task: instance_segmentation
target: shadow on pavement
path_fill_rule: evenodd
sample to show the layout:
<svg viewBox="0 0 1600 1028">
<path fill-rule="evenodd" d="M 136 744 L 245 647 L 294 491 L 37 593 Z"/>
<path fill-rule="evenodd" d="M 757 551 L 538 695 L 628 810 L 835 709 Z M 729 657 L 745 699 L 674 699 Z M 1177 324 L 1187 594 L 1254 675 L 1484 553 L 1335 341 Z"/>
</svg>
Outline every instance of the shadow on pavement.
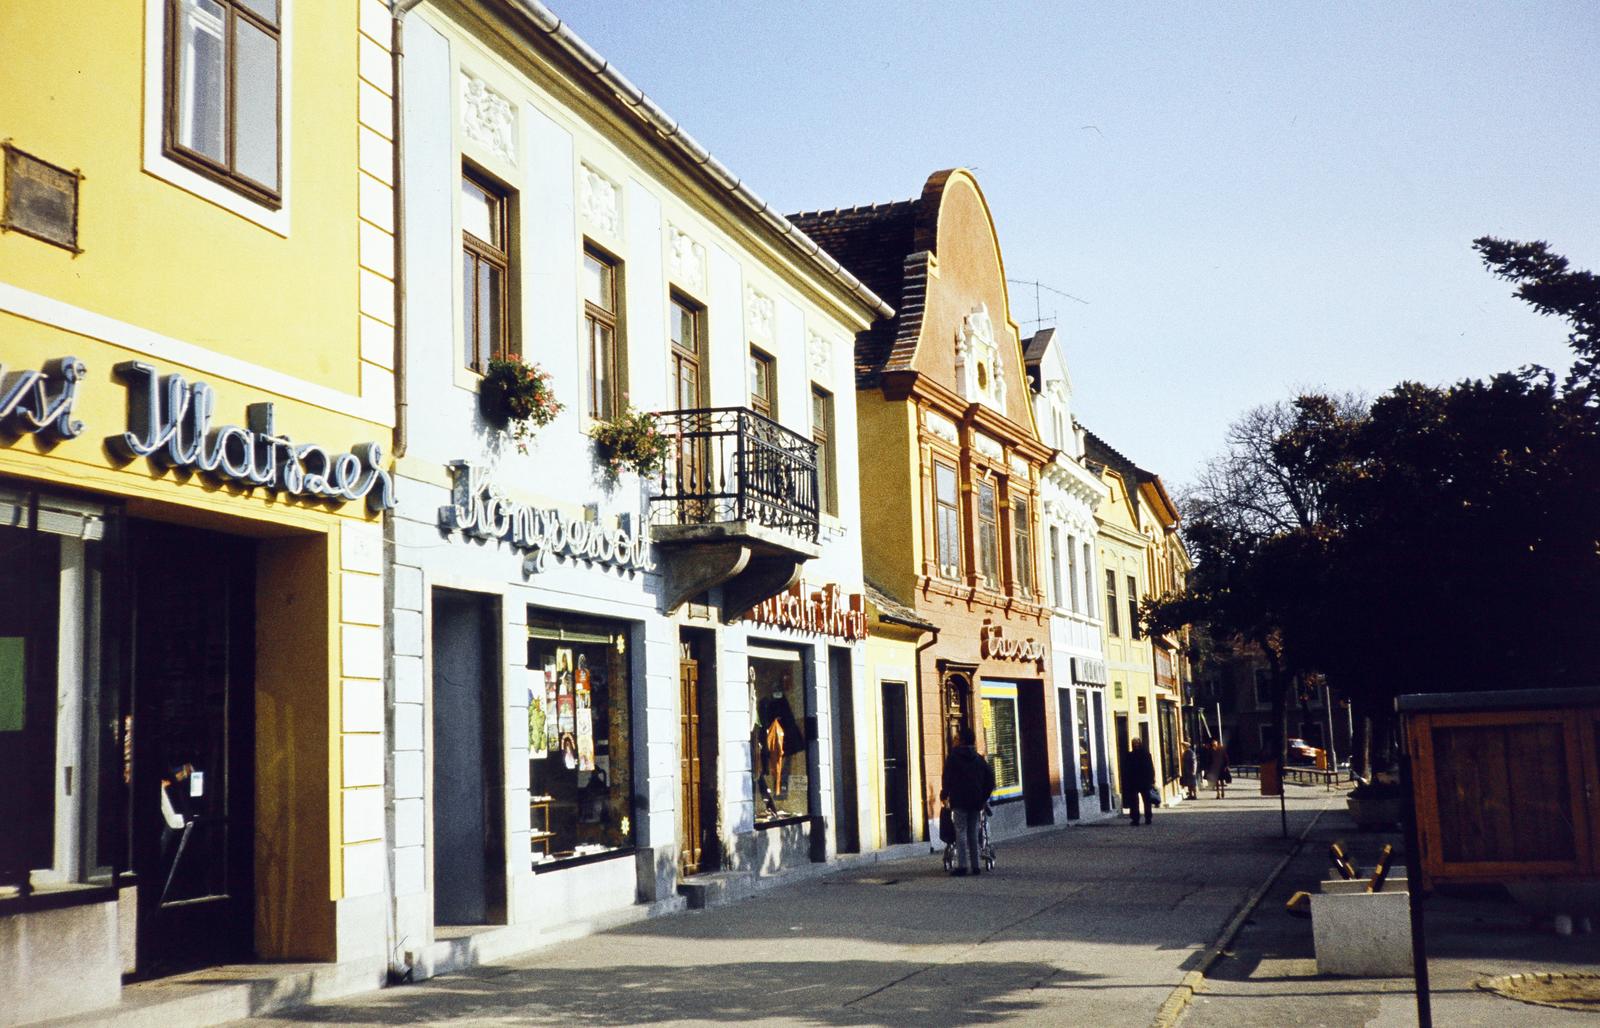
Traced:
<svg viewBox="0 0 1600 1028">
<path fill-rule="evenodd" d="M 1099 978 L 1030 962 L 973 962 L 932 967 L 919 963 L 850 960 L 719 963 L 696 966 L 623 965 L 594 970 L 486 967 L 412 987 L 398 987 L 350 1004 L 327 1003 L 278 1015 L 278 1022 L 382 1024 L 458 1021 L 470 1023 L 605 1025 L 683 1021 L 730 1023 L 777 1017 L 818 1025 L 952 1025 L 993 1023 L 1031 1014 L 1048 1002 L 1046 993 Z M 841 997 L 864 994 L 858 1001 L 840 1006 Z"/>
</svg>

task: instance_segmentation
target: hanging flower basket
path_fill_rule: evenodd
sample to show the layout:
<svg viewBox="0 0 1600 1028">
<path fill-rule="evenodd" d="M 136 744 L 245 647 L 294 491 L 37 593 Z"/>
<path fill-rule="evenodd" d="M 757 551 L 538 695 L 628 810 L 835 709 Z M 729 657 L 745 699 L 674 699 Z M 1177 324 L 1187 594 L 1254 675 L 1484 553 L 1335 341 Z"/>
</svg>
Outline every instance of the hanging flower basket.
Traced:
<svg viewBox="0 0 1600 1028">
<path fill-rule="evenodd" d="M 556 399 L 549 374 L 537 364 L 529 364 L 518 357 L 492 358 L 480 386 L 480 407 L 484 417 L 490 424 L 510 432 L 520 452 L 525 454 L 536 429 L 547 425 L 564 409 L 564 405 Z"/>
<path fill-rule="evenodd" d="M 654 415 L 627 406 L 609 419 L 598 422 L 592 435 L 609 474 L 614 478 L 626 469 L 646 478 L 663 472 L 672 451 L 672 440 L 658 428 Z"/>
</svg>

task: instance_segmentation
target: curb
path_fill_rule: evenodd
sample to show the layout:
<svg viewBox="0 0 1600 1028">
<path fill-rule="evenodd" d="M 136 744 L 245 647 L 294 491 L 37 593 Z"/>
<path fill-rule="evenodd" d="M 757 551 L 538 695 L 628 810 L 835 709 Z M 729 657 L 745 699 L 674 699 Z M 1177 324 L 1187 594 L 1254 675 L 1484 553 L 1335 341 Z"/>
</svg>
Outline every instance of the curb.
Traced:
<svg viewBox="0 0 1600 1028">
<path fill-rule="evenodd" d="M 1203 950 L 1198 964 L 1187 973 L 1160 1007 L 1152 1024 L 1152 1028 L 1173 1028 L 1199 992 L 1205 980 L 1205 974 L 1222 954 L 1300 850 L 1305 840 L 1328 808 L 1318 809 L 1286 854 L 1281 859 L 1263 882 L 1250 893 L 1213 943 Z"/>
</svg>

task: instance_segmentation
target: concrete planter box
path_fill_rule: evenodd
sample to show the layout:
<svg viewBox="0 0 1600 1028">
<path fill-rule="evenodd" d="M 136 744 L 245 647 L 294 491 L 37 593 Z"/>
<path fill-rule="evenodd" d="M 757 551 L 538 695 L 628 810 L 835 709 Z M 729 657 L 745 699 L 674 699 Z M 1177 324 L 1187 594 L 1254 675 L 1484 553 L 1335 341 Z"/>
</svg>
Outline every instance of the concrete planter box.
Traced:
<svg viewBox="0 0 1600 1028">
<path fill-rule="evenodd" d="M 1392 880 L 1383 892 L 1341 891 L 1364 883 L 1338 881 L 1323 883 L 1323 893 L 1312 896 L 1312 919 L 1318 974 L 1371 978 L 1407 977 L 1412 974 L 1409 923 L 1409 893 L 1392 888 L 1405 885 Z"/>
<path fill-rule="evenodd" d="M 1365 830 L 1381 830 L 1394 828 L 1400 824 L 1404 815 L 1404 800 L 1398 797 L 1380 798 L 1360 798 L 1352 796 L 1346 799 L 1348 810 L 1360 829 Z"/>
</svg>

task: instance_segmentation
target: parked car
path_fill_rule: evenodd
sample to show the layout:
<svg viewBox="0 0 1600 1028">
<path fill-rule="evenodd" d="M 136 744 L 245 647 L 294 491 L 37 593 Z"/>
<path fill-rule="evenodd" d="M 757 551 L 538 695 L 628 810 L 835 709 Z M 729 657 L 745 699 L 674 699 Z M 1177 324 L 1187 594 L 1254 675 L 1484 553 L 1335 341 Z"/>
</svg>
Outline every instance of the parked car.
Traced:
<svg viewBox="0 0 1600 1028">
<path fill-rule="evenodd" d="M 1289 738 L 1287 745 L 1287 762 L 1292 765 L 1315 765 L 1320 751 L 1317 747 L 1309 745 L 1303 738 Z"/>
</svg>

